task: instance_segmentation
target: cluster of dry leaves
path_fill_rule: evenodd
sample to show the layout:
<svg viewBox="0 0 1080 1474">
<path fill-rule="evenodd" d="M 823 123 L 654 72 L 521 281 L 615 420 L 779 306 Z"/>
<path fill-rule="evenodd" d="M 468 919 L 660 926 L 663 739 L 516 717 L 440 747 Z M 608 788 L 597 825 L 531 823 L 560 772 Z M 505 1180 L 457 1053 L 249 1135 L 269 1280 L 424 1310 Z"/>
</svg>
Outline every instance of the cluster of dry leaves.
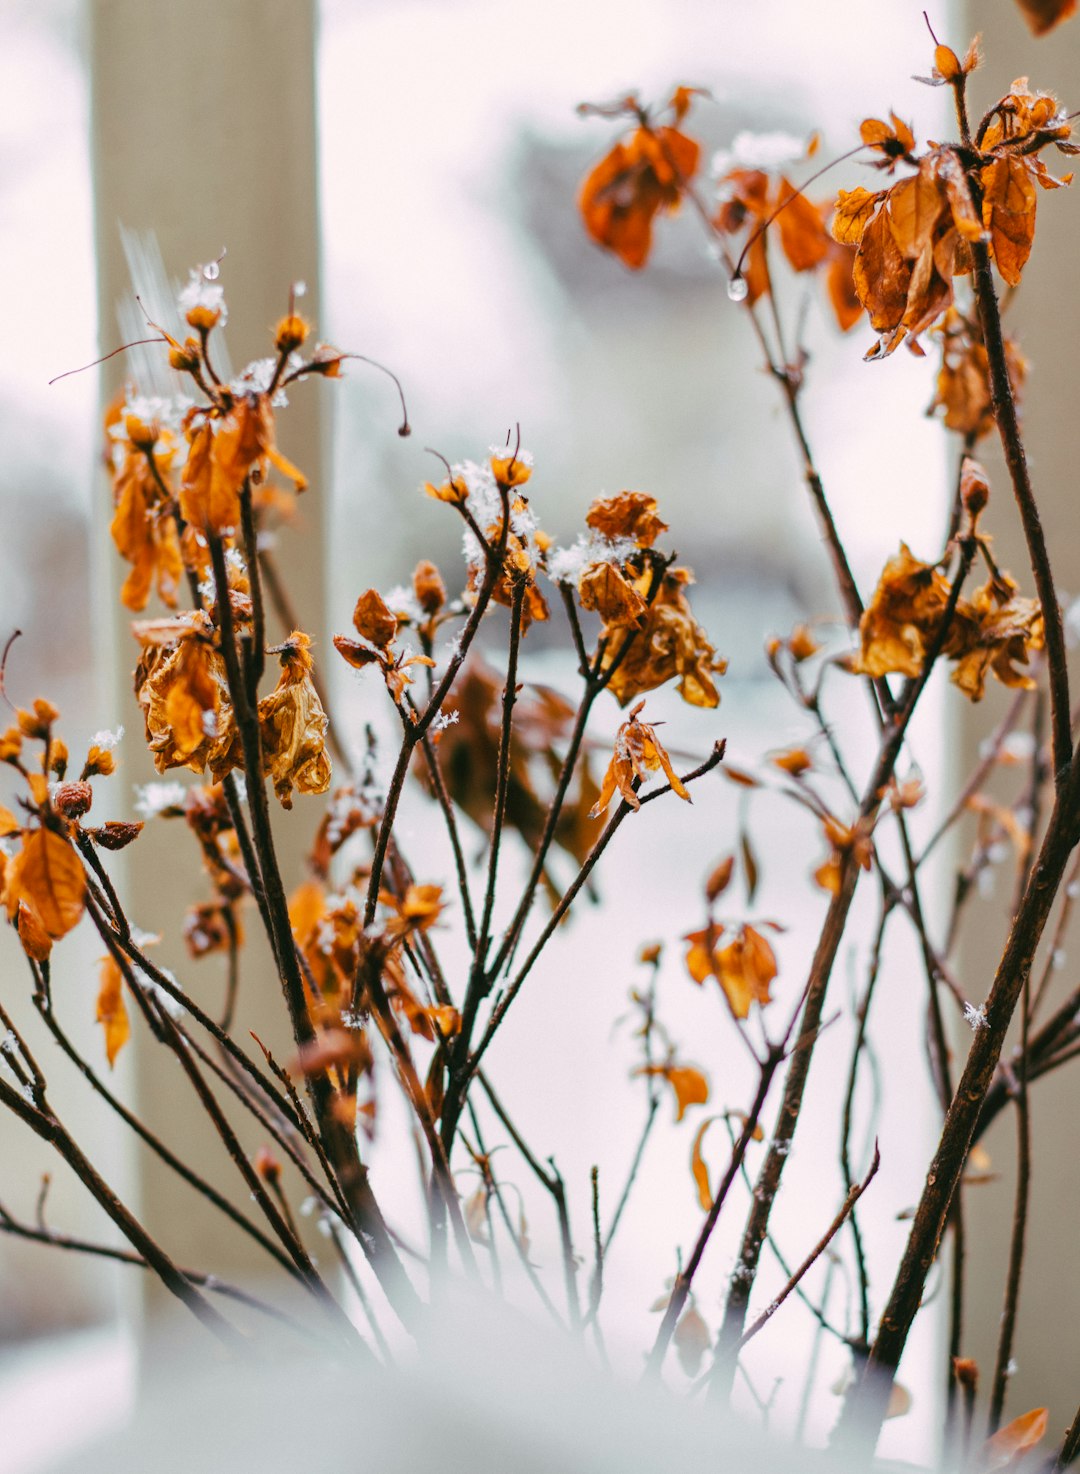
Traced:
<svg viewBox="0 0 1080 1474">
<path fill-rule="evenodd" d="M 384 1045 L 438 1167 L 450 1172 L 437 1137 L 470 1066 L 471 1029 L 498 970 L 486 976 L 500 837 L 509 829 L 536 858 L 536 881 L 559 909 L 561 863 L 587 876 L 593 854 L 660 774 L 677 798 L 691 800 L 643 699 L 668 688 L 693 707 L 715 709 L 725 664 L 691 609 L 692 572 L 658 546 L 668 529 L 651 494 L 630 489 L 592 501 L 576 544 L 558 548 L 531 507 L 533 463 L 517 442 L 455 467 L 424 492 L 463 522 L 466 564 L 458 587 L 425 558 L 404 589 L 359 593 L 349 634 L 333 637 L 337 656 L 384 687 L 403 734 L 397 777 L 387 793 L 369 770 L 334 784 L 330 729 L 307 632 L 268 644 L 261 538 L 307 483 L 278 449 L 276 415 L 288 386 L 309 377 L 337 378 L 348 355 L 322 343 L 303 356 L 311 328 L 293 309 L 276 326 L 272 354 L 227 383 L 214 370 L 213 335 L 225 322 L 216 266 L 198 271 L 182 298 L 188 335 L 159 338 L 171 369 L 186 377 L 192 398 L 172 405 L 123 393 L 106 416 L 113 484 L 112 541 L 130 569 L 120 591 L 138 648 L 133 690 L 157 773 L 187 768 L 203 782 L 165 790 L 146 812 L 187 826 L 209 883 L 209 897 L 191 904 L 183 928 L 190 957 L 240 956 L 252 901 L 282 958 L 268 915 L 265 784 L 288 810 L 295 795 L 328 798 L 284 924 L 300 970 L 301 1017 L 293 1076 L 325 1085 L 328 1116 L 354 1136 L 377 1129 L 376 1050 Z M 1041 155 L 1080 152 L 1057 100 L 1020 80 L 970 129 L 961 105 L 962 141 L 917 149 L 912 128 L 896 115 L 862 122 L 862 153 L 888 187 L 842 189 L 834 201 L 815 201 L 782 170 L 739 165 L 702 179 L 702 145 L 685 130 L 699 91 L 681 85 L 655 116 L 634 94 L 584 112 L 632 125 L 583 181 L 579 204 L 589 236 L 634 271 L 648 262 L 656 219 L 691 201 L 748 312 L 774 296 L 775 243 L 788 271 L 820 280 L 841 331 L 866 317 L 878 337 L 871 359 L 932 334 L 942 353 L 932 410 L 972 448 L 996 426 L 988 353 L 978 314 L 956 298 L 956 282 L 992 264 L 1008 287 L 1018 285 L 1034 239 L 1038 190 L 1059 188 Z M 990 496 L 985 471 L 967 454 L 959 478 L 953 534 L 937 562 L 921 562 L 902 542 L 857 621 L 856 649 L 827 655 L 825 663 L 876 683 L 897 674 L 916 687 L 939 657 L 964 695 L 980 701 L 991 675 L 1005 687 L 1032 689 L 1045 645 L 1044 612 L 997 563 L 979 521 Z M 0 897 L 26 955 L 41 968 L 104 886 L 117 928 L 121 922 L 101 857 L 138 841 L 144 824 L 125 818 L 89 823 L 96 782 L 115 770 L 107 733 L 92 742 L 76 779 L 52 704 L 37 698 L 0 737 L 0 757 L 17 780 L 19 814 L 0 806 Z M 393 834 L 399 788 L 411 772 L 446 816 L 463 815 L 485 836 L 492 858 L 482 926 L 466 915 L 473 969 L 460 993 L 448 987 L 434 957 L 435 928 L 460 920 L 444 887 L 412 872 Z M 717 913 L 739 867 L 752 911 L 758 866 L 746 828 L 704 884 L 702 925 L 684 936 L 683 968 L 695 985 L 715 985 L 737 1029 L 774 1004 L 778 921 Z M 885 787 L 895 813 L 917 804 L 922 787 L 887 776 L 881 795 L 848 821 L 832 812 L 814 785 L 821 759 L 801 744 L 768 758 L 770 777 L 815 817 L 827 847 L 814 879 L 834 899 L 850 874 L 875 866 L 875 826 Z M 657 1021 L 654 990 L 634 991 L 647 1088 L 671 1087 L 677 1121 L 711 1101 L 707 1072 L 686 1060 Z M 565 606 L 588 705 L 516 678 L 518 644 Z M 102 963 L 95 1013 L 110 1067 L 131 1035 L 127 1001 L 138 982 L 112 949 Z M 805 710 L 817 710 L 801 672 L 823 649 L 809 625 L 768 644 L 767 661 Z M 717 1206 L 704 1143 L 714 1121 L 761 1141 L 758 1119 L 730 1109 L 698 1120 L 689 1167 L 702 1211 Z M 626 714 L 601 777 L 583 735 L 592 701 L 607 691 Z M 986 1468 L 1019 1458 L 1046 1433 L 1045 1408 L 1004 1427 L 985 1449 Z M 674 1341 L 685 1370 L 695 1375 L 711 1341 L 687 1280 Z M 465 1207 L 465 1226 L 476 1242 L 490 1242 L 490 1201 L 497 1188 L 489 1152 L 468 1147 L 482 1184 Z M 509 683 L 472 647 L 482 619 L 499 607 L 511 633 Z M 929 83 L 963 91 L 979 56 L 974 43 L 963 58 L 938 44 Z M 1047 30 L 1073 6 L 1022 0 L 1035 30 Z M 1027 363 L 1013 341 L 1003 347 L 1014 395 L 1024 384 Z M 533 896 L 530 890 L 497 955 L 511 960 Z M 803 361 L 771 365 L 795 402 Z M 767 780 L 727 765 L 726 777 L 749 792 Z M 237 780 L 243 779 L 260 854 L 254 859 Z M 970 594 L 960 586 L 976 556 L 987 576 Z M 264 1150 L 257 1171 L 277 1184 L 281 1163 Z M 277 657 L 277 681 L 264 691 L 267 660 Z M 656 976 L 661 948 L 639 954 Z"/>
</svg>

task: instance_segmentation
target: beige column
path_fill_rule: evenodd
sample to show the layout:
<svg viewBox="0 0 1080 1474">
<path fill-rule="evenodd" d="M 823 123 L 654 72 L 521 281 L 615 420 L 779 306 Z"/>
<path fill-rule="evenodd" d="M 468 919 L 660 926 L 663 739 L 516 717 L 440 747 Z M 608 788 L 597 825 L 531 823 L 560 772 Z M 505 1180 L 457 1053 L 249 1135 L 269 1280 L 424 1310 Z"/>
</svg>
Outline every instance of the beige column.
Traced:
<svg viewBox="0 0 1080 1474">
<path fill-rule="evenodd" d="M 319 281 L 315 80 L 315 0 L 93 0 L 88 7 L 96 232 L 102 353 L 118 344 L 117 303 L 132 296 L 119 228 L 156 234 L 167 272 L 182 283 L 190 268 L 228 249 L 220 271 L 229 308 L 227 339 L 234 371 L 272 351 L 272 325 L 287 311 L 290 282 L 302 278 L 308 288 L 299 308 L 318 323 Z M 150 823 L 120 869 L 119 882 L 134 923 L 164 936 L 155 959 L 174 969 L 205 1006 L 217 1012 L 223 992 L 223 974 L 215 958 L 191 963 L 180 940 L 184 903 L 208 893 L 192 837 L 180 821 Z M 218 1216 L 156 1158 L 138 1149 L 138 1207 L 143 1218 L 179 1262 L 225 1275 L 275 1269 L 266 1255 Z M 302 504 L 303 534 L 287 533 L 282 543 L 299 618 L 323 651 L 323 420 L 324 384 L 299 386 L 279 420 L 279 446 L 310 478 Z M 202 1172 L 230 1190 L 239 1181 L 174 1061 L 154 1047 L 137 1047 L 135 1103 L 149 1123 Z M 156 777 L 141 747 L 141 724 L 130 686 L 135 648 L 117 599 L 119 566 L 111 553 L 100 557 L 99 606 L 112 621 L 116 710 L 132 735 L 123 745 L 124 777 L 129 784 Z M 239 1033 L 255 1028 L 287 1058 L 288 1047 L 278 989 L 253 909 Z M 280 847 L 288 885 L 299 879 L 300 845 L 286 841 Z M 104 547 L 109 503 L 104 486 L 99 489 L 95 538 Z M 103 389 L 108 396 L 125 377 L 124 357 L 109 363 Z M 314 821 L 300 799 L 293 833 Z M 242 1184 L 236 1200 L 250 1207 Z"/>
<path fill-rule="evenodd" d="M 1006 1418 L 1038 1405 L 1049 1405 L 1052 1433 L 1059 1436 L 1080 1402 L 1080 1268 L 1076 1252 L 1080 1207 L 1080 1064 L 1072 1063 L 1055 1076 L 1035 1082 L 1031 1096 L 1034 1154 L 1027 1255 Z M 1024 436 L 1058 588 L 1071 597 L 1080 594 L 1080 530 L 1077 487 L 1076 388 L 1080 357 L 1080 279 L 1077 254 L 1080 202 L 1075 190 L 1039 194 L 1036 240 L 1021 288 L 1005 319 L 1033 366 L 1023 405 Z M 1007 91 L 1011 80 L 1029 74 L 1033 88 L 1054 90 L 1069 111 L 1080 106 L 1080 24 L 1073 19 L 1038 41 L 1030 36 L 1015 3 L 970 1 L 959 9 L 954 44 L 981 30 L 986 64 L 972 77 L 973 118 Z M 978 1359 L 987 1390 L 993 1373 L 1012 1216 L 1016 1129 L 1014 1113 L 1001 1115 L 986 1141 L 999 1181 L 965 1191 L 968 1225 L 967 1326 L 963 1350 Z M 986 996 L 1002 942 L 1002 917 L 1013 883 L 1008 862 L 1000 867 L 994 897 L 975 904 L 967 922 L 958 975 L 966 995 L 978 1004 Z M 984 457 L 992 476 L 993 498 L 985 520 L 1003 564 L 1019 579 L 1024 593 L 1033 592 L 1030 570 L 1003 460 L 988 441 Z M 1005 696 L 998 690 L 960 716 L 957 739 L 965 772 L 976 760 L 978 742 L 1004 712 Z M 1056 999 L 1080 982 L 1080 939 L 1074 932 L 1054 989 Z M 1048 150 L 1047 165 L 1059 176 L 1077 163 Z M 969 1040 L 957 1037 L 957 1067 Z"/>
</svg>

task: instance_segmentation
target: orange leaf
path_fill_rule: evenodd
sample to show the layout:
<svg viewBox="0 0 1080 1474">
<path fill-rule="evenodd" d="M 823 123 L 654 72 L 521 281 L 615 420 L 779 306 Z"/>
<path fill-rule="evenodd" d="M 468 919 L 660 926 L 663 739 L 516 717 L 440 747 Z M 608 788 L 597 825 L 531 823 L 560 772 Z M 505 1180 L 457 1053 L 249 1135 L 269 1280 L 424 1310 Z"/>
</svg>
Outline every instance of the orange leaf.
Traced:
<svg viewBox="0 0 1080 1474">
<path fill-rule="evenodd" d="M 999 1430 L 984 1446 L 987 1470 L 993 1470 L 1003 1468 L 1015 1459 L 1017 1455 L 1027 1452 L 1038 1444 L 1045 1435 L 1048 1423 L 1048 1408 L 1040 1407 L 1021 1415 Z"/>
<path fill-rule="evenodd" d="M 20 902 L 16 920 L 16 926 L 22 946 L 29 957 L 39 962 L 45 961 L 51 952 L 52 942 L 38 917 L 24 902 Z"/>
<path fill-rule="evenodd" d="M 708 1170 L 703 1158 L 702 1150 L 704 1138 L 709 1126 L 720 1117 L 712 1116 L 705 1119 L 699 1127 L 694 1139 L 691 1152 L 691 1169 L 697 1188 L 699 1202 L 704 1212 L 709 1212 L 714 1204 L 709 1179 Z"/>
<path fill-rule="evenodd" d="M 22 847 L 9 866 L 6 879 L 5 898 L 10 918 L 15 919 L 21 901 L 33 911 L 47 934 L 55 939 L 62 937 L 79 922 L 84 908 L 85 878 L 81 861 L 68 841 L 50 829 L 40 828 L 24 834 Z"/>
<path fill-rule="evenodd" d="M 114 1065 L 117 1056 L 130 1037 L 130 1024 L 123 997 L 123 976 L 115 960 L 110 956 L 101 959 L 100 984 L 96 1009 L 96 1020 L 104 1026 L 106 1054 L 111 1069 Z"/>
<path fill-rule="evenodd" d="M 676 1121 L 681 1121 L 689 1105 L 707 1103 L 709 1096 L 709 1083 L 703 1072 L 693 1067 L 669 1064 L 643 1067 L 634 1073 L 640 1076 L 659 1076 L 665 1078 L 672 1087 L 675 1095 L 677 1108 Z"/>
</svg>

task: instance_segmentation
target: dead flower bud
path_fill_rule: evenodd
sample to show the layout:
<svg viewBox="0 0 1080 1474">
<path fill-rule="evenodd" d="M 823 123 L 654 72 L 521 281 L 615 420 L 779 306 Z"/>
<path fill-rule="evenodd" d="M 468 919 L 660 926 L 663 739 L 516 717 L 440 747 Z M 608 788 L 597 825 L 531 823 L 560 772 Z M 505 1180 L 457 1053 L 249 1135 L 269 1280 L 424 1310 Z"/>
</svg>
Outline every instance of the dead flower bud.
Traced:
<svg viewBox="0 0 1080 1474">
<path fill-rule="evenodd" d="M 963 505 L 969 516 L 973 526 L 978 517 L 989 501 L 990 489 L 987 473 L 981 464 L 970 456 L 964 456 L 960 478 L 960 491 Z"/>
<path fill-rule="evenodd" d="M 0 736 L 0 761 L 9 762 L 17 761 L 21 753 L 23 738 L 23 734 L 19 728 L 13 726 L 6 729 Z"/>
<path fill-rule="evenodd" d="M 653 943 L 642 945 L 637 955 L 637 960 L 642 964 L 655 966 L 659 964 L 663 950 L 663 943 Z"/>
<path fill-rule="evenodd" d="M 857 672 L 876 678 L 892 672 L 915 678 L 921 673 L 926 649 L 933 637 L 948 602 L 949 584 L 935 565 L 928 565 L 915 558 L 906 544 L 901 543 L 899 553 L 886 564 L 874 594 L 860 620 L 860 651 L 854 667 Z"/>
<path fill-rule="evenodd" d="M 254 1161 L 255 1171 L 263 1181 L 270 1185 L 276 1186 L 280 1180 L 282 1168 L 280 1162 L 268 1148 L 262 1146 L 256 1154 Z"/>
<path fill-rule="evenodd" d="M 795 626 L 786 643 L 793 660 L 797 663 L 801 663 L 818 652 L 821 646 L 814 638 L 808 626 L 803 623 Z"/>
<path fill-rule="evenodd" d="M 427 495 L 437 500 L 455 505 L 463 504 L 469 496 L 469 490 L 464 478 L 451 477 L 439 485 L 426 481 L 424 488 Z"/>
<path fill-rule="evenodd" d="M 408 884 L 404 896 L 398 897 L 386 891 L 380 892 L 379 900 L 396 913 L 387 926 L 387 936 L 396 937 L 428 930 L 438 919 L 443 908 L 442 887 L 428 883 L 424 885 Z"/>
<path fill-rule="evenodd" d="M 860 127 L 860 134 L 863 144 L 879 153 L 881 158 L 875 161 L 875 167 L 892 173 L 897 162 L 904 160 L 910 161 L 910 156 L 915 144 L 914 136 L 910 128 L 894 113 L 890 113 L 891 124 L 874 118 L 864 120 Z"/>
<path fill-rule="evenodd" d="M 23 735 L 33 739 L 44 740 L 48 737 L 52 724 L 59 719 L 59 710 L 50 702 L 42 698 L 34 699 L 32 710 L 18 709 L 17 714 L 17 723 Z"/>
<path fill-rule="evenodd" d="M 977 1388 L 979 1373 L 978 1363 L 972 1358 L 956 1357 L 953 1360 L 953 1370 L 956 1380 L 960 1385 L 973 1391 Z"/>
<path fill-rule="evenodd" d="M 275 332 L 275 347 L 279 354 L 286 355 L 299 349 L 306 339 L 310 330 L 310 325 L 299 315 L 292 313 L 279 320 Z"/>
<path fill-rule="evenodd" d="M 144 826 L 142 822 L 107 821 L 104 825 L 86 831 L 93 842 L 101 848 L 111 851 L 121 850 L 136 839 Z"/>
<path fill-rule="evenodd" d="M 446 589 L 437 566 L 430 561 L 422 560 L 417 564 L 412 577 L 413 591 L 418 603 L 425 614 L 432 616 L 438 613 L 446 603 Z"/>
<path fill-rule="evenodd" d="M 490 464 L 493 475 L 498 485 L 506 489 L 513 489 L 526 483 L 531 477 L 533 466 L 532 455 L 521 450 L 513 452 L 493 450 L 490 456 Z"/>
<path fill-rule="evenodd" d="M 632 708 L 629 720 L 621 725 L 616 736 L 614 753 L 602 783 L 600 793 L 588 816 L 595 819 L 604 813 L 617 790 L 632 810 L 640 809 L 640 801 L 633 785 L 635 780 L 644 780 L 648 773 L 662 769 L 675 793 L 689 803 L 690 795 L 672 767 L 669 756 L 657 737 L 654 727 L 639 720 L 638 714 L 644 705 L 643 701 Z"/>
<path fill-rule="evenodd" d="M 90 784 L 84 781 L 77 781 L 61 784 L 54 793 L 53 798 L 54 808 L 68 820 L 78 820 L 90 810 L 93 796 Z"/>
<path fill-rule="evenodd" d="M 381 649 L 389 645 L 397 635 L 398 621 L 375 588 L 371 588 L 360 596 L 354 609 L 353 624 L 360 636 L 371 644 Z"/>
</svg>

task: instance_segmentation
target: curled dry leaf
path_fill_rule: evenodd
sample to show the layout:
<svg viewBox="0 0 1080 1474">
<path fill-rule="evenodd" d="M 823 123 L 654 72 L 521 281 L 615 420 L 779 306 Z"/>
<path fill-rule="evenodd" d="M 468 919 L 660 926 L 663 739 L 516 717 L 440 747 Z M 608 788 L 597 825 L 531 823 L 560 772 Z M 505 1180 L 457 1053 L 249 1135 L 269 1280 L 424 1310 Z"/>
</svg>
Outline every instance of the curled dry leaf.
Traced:
<svg viewBox="0 0 1080 1474">
<path fill-rule="evenodd" d="M 675 793 L 687 802 L 691 802 L 690 794 L 672 767 L 669 756 L 657 737 L 654 727 L 639 720 L 638 714 L 645 703 L 640 701 L 631 711 L 629 720 L 621 725 L 616 736 L 614 753 L 602 783 L 600 793 L 590 812 L 590 817 L 599 817 L 607 808 L 617 790 L 632 810 L 640 809 L 640 801 L 633 785 L 646 777 L 648 773 L 662 769 Z"/>
<path fill-rule="evenodd" d="M 942 360 L 937 378 L 935 395 L 927 413 L 943 410 L 943 420 L 948 429 L 979 440 L 995 429 L 987 356 L 978 324 L 951 307 L 931 332 L 940 337 Z M 1004 339 L 1006 362 L 1014 400 L 1019 401 L 1028 366 L 1027 362 L 1013 338 L 1006 335 Z"/>
<path fill-rule="evenodd" d="M 600 245 L 617 255 L 633 271 L 645 265 L 651 250 L 653 222 L 659 213 L 676 211 L 685 188 L 697 171 L 701 149 L 696 141 L 672 126 L 654 128 L 642 125 L 617 145 L 588 173 L 579 193 L 579 206 L 588 234 Z"/>
<path fill-rule="evenodd" d="M 658 516 L 656 499 L 646 493 L 634 491 L 623 491 L 615 495 L 594 500 L 587 511 L 586 525 L 610 541 L 628 538 L 633 539 L 640 548 L 651 548 L 659 535 L 668 530 L 668 525 Z"/>
<path fill-rule="evenodd" d="M 110 1068 L 114 1067 L 117 1056 L 130 1037 L 130 1024 L 123 996 L 123 975 L 112 955 L 100 959 L 99 989 L 96 1007 L 96 1021 L 103 1025 L 106 1054 Z"/>
<path fill-rule="evenodd" d="M 686 967 L 692 979 L 701 985 L 709 976 L 717 980 L 735 1019 L 747 1018 L 754 1002 L 763 1007 L 771 1001 L 770 984 L 777 974 L 775 954 L 770 944 L 755 927 L 745 924 L 739 927 L 731 941 L 721 947 L 720 938 L 726 930 L 715 922 L 683 938 L 688 944 Z"/>
<path fill-rule="evenodd" d="M 332 774 L 330 758 L 325 747 L 327 718 L 311 677 L 313 662 L 309 652 L 310 638 L 300 631 L 293 631 L 281 654 L 282 672 L 275 690 L 259 702 L 258 713 L 264 765 L 283 807 L 291 808 L 293 787 L 302 794 L 322 794 L 329 788 Z"/>
<path fill-rule="evenodd" d="M 690 1163 L 700 1205 L 705 1212 L 710 1212 L 714 1201 L 710 1185 L 708 1169 L 703 1156 L 703 1147 L 705 1135 L 713 1122 L 721 1118 L 717 1116 L 709 1116 L 700 1123 L 692 1144 Z"/>
<path fill-rule="evenodd" d="M 695 621 L 684 589 L 694 578 L 687 568 L 668 568 L 661 577 L 660 585 L 631 644 L 612 675 L 608 688 L 621 706 L 678 676 L 677 691 L 688 704 L 706 708 L 716 708 L 720 699 L 713 677 L 725 673 L 727 661 L 718 657 L 702 628 Z M 654 579 L 651 569 L 647 568 L 635 582 L 639 592 L 646 600 Z M 622 641 L 613 637 L 606 646 L 604 670 L 613 664 Z"/>
</svg>

